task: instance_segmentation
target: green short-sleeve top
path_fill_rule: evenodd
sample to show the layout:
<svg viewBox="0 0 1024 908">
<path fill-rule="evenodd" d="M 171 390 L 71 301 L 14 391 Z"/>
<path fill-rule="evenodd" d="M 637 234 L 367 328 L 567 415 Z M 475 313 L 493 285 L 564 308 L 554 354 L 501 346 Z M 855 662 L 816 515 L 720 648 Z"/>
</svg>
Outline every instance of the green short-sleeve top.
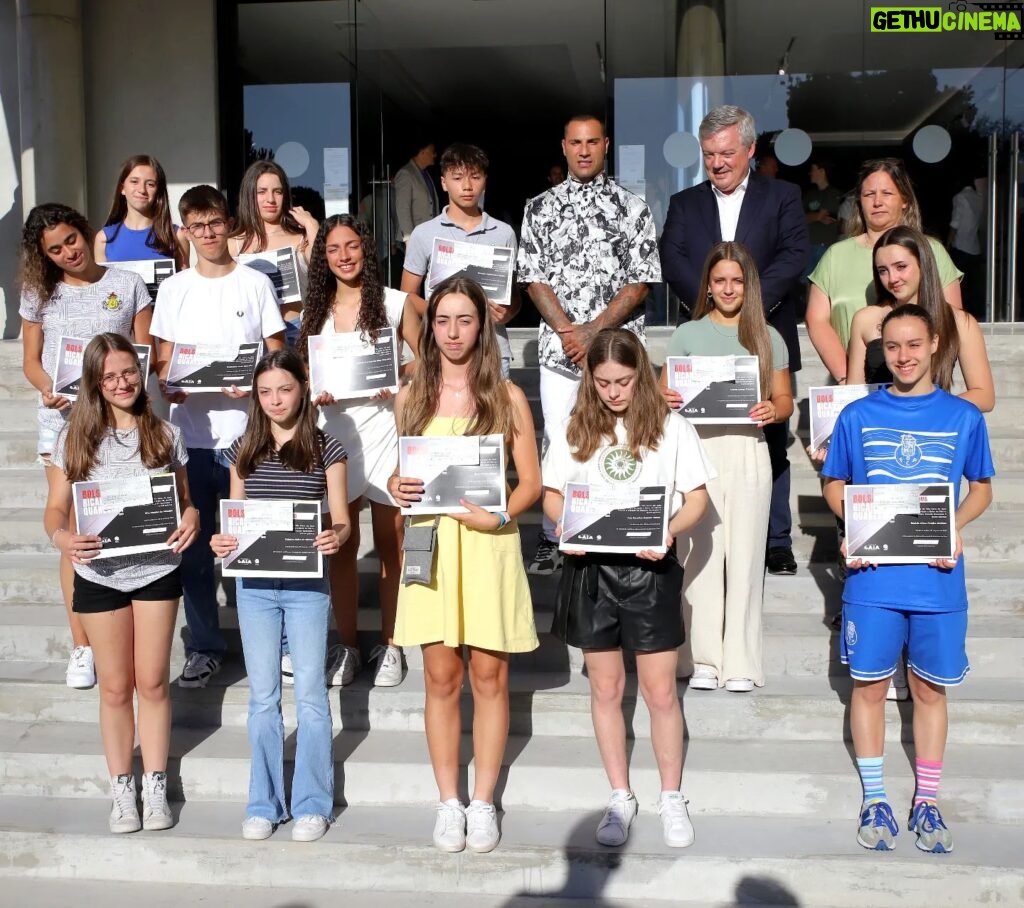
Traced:
<svg viewBox="0 0 1024 908">
<path fill-rule="evenodd" d="M 751 355 L 738 341 L 738 325 L 725 325 L 716 323 L 708 316 L 695 321 L 687 322 L 679 326 L 670 338 L 667 350 L 668 356 L 704 356 Z M 768 328 L 771 344 L 773 370 L 789 369 L 788 352 L 785 342 L 777 330 L 769 324 Z"/>
</svg>

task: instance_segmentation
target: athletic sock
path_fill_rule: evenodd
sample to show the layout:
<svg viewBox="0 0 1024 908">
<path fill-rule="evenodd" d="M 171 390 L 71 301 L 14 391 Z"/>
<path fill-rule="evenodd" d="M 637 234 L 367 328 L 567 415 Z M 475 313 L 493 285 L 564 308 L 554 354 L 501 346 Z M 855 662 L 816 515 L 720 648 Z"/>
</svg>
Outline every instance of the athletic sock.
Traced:
<svg viewBox="0 0 1024 908">
<path fill-rule="evenodd" d="M 916 788 L 913 803 L 914 808 L 923 801 L 936 802 L 943 766 L 943 761 L 931 761 L 915 758 Z"/>
<path fill-rule="evenodd" d="M 862 783 L 864 793 L 862 802 L 867 805 L 887 800 L 883 777 L 883 756 L 873 757 L 857 758 L 857 765 Z"/>
</svg>

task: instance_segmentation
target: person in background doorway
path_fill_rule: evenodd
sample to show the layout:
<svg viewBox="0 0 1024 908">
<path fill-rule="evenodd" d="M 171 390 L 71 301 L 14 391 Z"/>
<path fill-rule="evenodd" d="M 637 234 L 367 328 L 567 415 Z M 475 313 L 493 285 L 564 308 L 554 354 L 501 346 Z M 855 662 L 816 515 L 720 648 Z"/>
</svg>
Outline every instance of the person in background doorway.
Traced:
<svg viewBox="0 0 1024 908">
<path fill-rule="evenodd" d="M 827 167 L 822 159 L 812 159 L 809 170 L 809 177 L 812 187 L 803 193 L 803 205 L 811 249 L 806 275 L 812 272 L 827 248 L 839 239 L 839 212 L 842 202 L 842 193 L 829 183 Z"/>
<path fill-rule="evenodd" d="M 555 187 L 562 183 L 566 178 L 565 168 L 561 163 L 556 163 L 550 167 L 547 177 L 547 181 L 550 187 Z"/>
<path fill-rule="evenodd" d="M 395 215 L 398 225 L 399 234 L 398 239 L 404 243 L 408 241 L 415 227 L 437 215 L 440 207 L 438 196 L 432 177 L 428 170 L 435 163 L 437 156 L 434 142 L 427 142 L 420 145 L 411 159 L 396 172 L 393 182 L 395 206 Z"/>
<path fill-rule="evenodd" d="M 955 195 L 952 201 L 952 213 L 948 241 L 952 262 L 965 274 L 961 283 L 963 308 L 981 322 L 986 316 L 985 281 L 982 234 L 987 178 L 982 175 L 976 176 Z"/>
</svg>

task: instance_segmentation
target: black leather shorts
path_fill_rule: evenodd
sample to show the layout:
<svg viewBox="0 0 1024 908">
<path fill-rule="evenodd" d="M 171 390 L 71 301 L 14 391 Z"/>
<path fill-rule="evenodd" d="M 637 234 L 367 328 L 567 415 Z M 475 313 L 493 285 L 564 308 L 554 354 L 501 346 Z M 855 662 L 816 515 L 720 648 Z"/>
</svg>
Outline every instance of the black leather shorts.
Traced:
<svg viewBox="0 0 1024 908">
<path fill-rule="evenodd" d="M 641 652 L 655 652 L 676 648 L 685 641 L 681 604 L 683 568 L 671 550 L 661 561 L 643 561 L 632 555 L 596 554 L 564 557 L 561 580 L 553 620 L 552 633 L 567 644 L 584 649 L 624 649 Z"/>
</svg>

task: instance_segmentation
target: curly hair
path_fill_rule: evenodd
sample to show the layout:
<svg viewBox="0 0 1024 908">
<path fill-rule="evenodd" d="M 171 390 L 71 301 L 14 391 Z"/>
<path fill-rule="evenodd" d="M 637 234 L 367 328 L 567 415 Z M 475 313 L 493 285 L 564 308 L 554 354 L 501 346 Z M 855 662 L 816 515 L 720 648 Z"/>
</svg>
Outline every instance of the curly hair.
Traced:
<svg viewBox="0 0 1024 908">
<path fill-rule="evenodd" d="M 23 295 L 34 296 L 43 304 L 49 301 L 63 277 L 63 270 L 49 258 L 42 246 L 42 238 L 45 231 L 64 225 L 76 230 L 84 237 L 88 250 L 87 254 L 91 256 L 94 237 L 94 231 L 84 216 L 71 207 L 57 203 L 46 203 L 33 208 L 28 215 L 22 233 L 20 248 L 19 281 Z"/>
<path fill-rule="evenodd" d="M 165 172 L 157 159 L 147 155 L 134 155 L 123 163 L 115 186 L 109 211 L 103 226 L 115 226 L 114 239 L 122 226 L 128 211 L 128 205 L 123 191 L 125 182 L 135 168 L 145 166 L 153 170 L 156 176 L 157 188 L 151 214 L 152 222 L 151 234 L 146 241 L 146 245 L 169 258 L 177 258 L 178 252 L 171 216 Z"/>
<path fill-rule="evenodd" d="M 326 239 L 335 228 L 345 227 L 353 231 L 360 239 L 364 265 L 359 276 L 360 306 L 355 329 L 375 343 L 380 332 L 389 326 L 374 234 L 370 228 L 361 221 L 347 214 L 330 216 L 321 224 L 311 249 L 307 290 L 300 333 L 296 346 L 303 356 L 308 356 L 307 338 L 320 334 L 333 309 L 339 281 L 331 271 L 326 257 Z"/>
</svg>

